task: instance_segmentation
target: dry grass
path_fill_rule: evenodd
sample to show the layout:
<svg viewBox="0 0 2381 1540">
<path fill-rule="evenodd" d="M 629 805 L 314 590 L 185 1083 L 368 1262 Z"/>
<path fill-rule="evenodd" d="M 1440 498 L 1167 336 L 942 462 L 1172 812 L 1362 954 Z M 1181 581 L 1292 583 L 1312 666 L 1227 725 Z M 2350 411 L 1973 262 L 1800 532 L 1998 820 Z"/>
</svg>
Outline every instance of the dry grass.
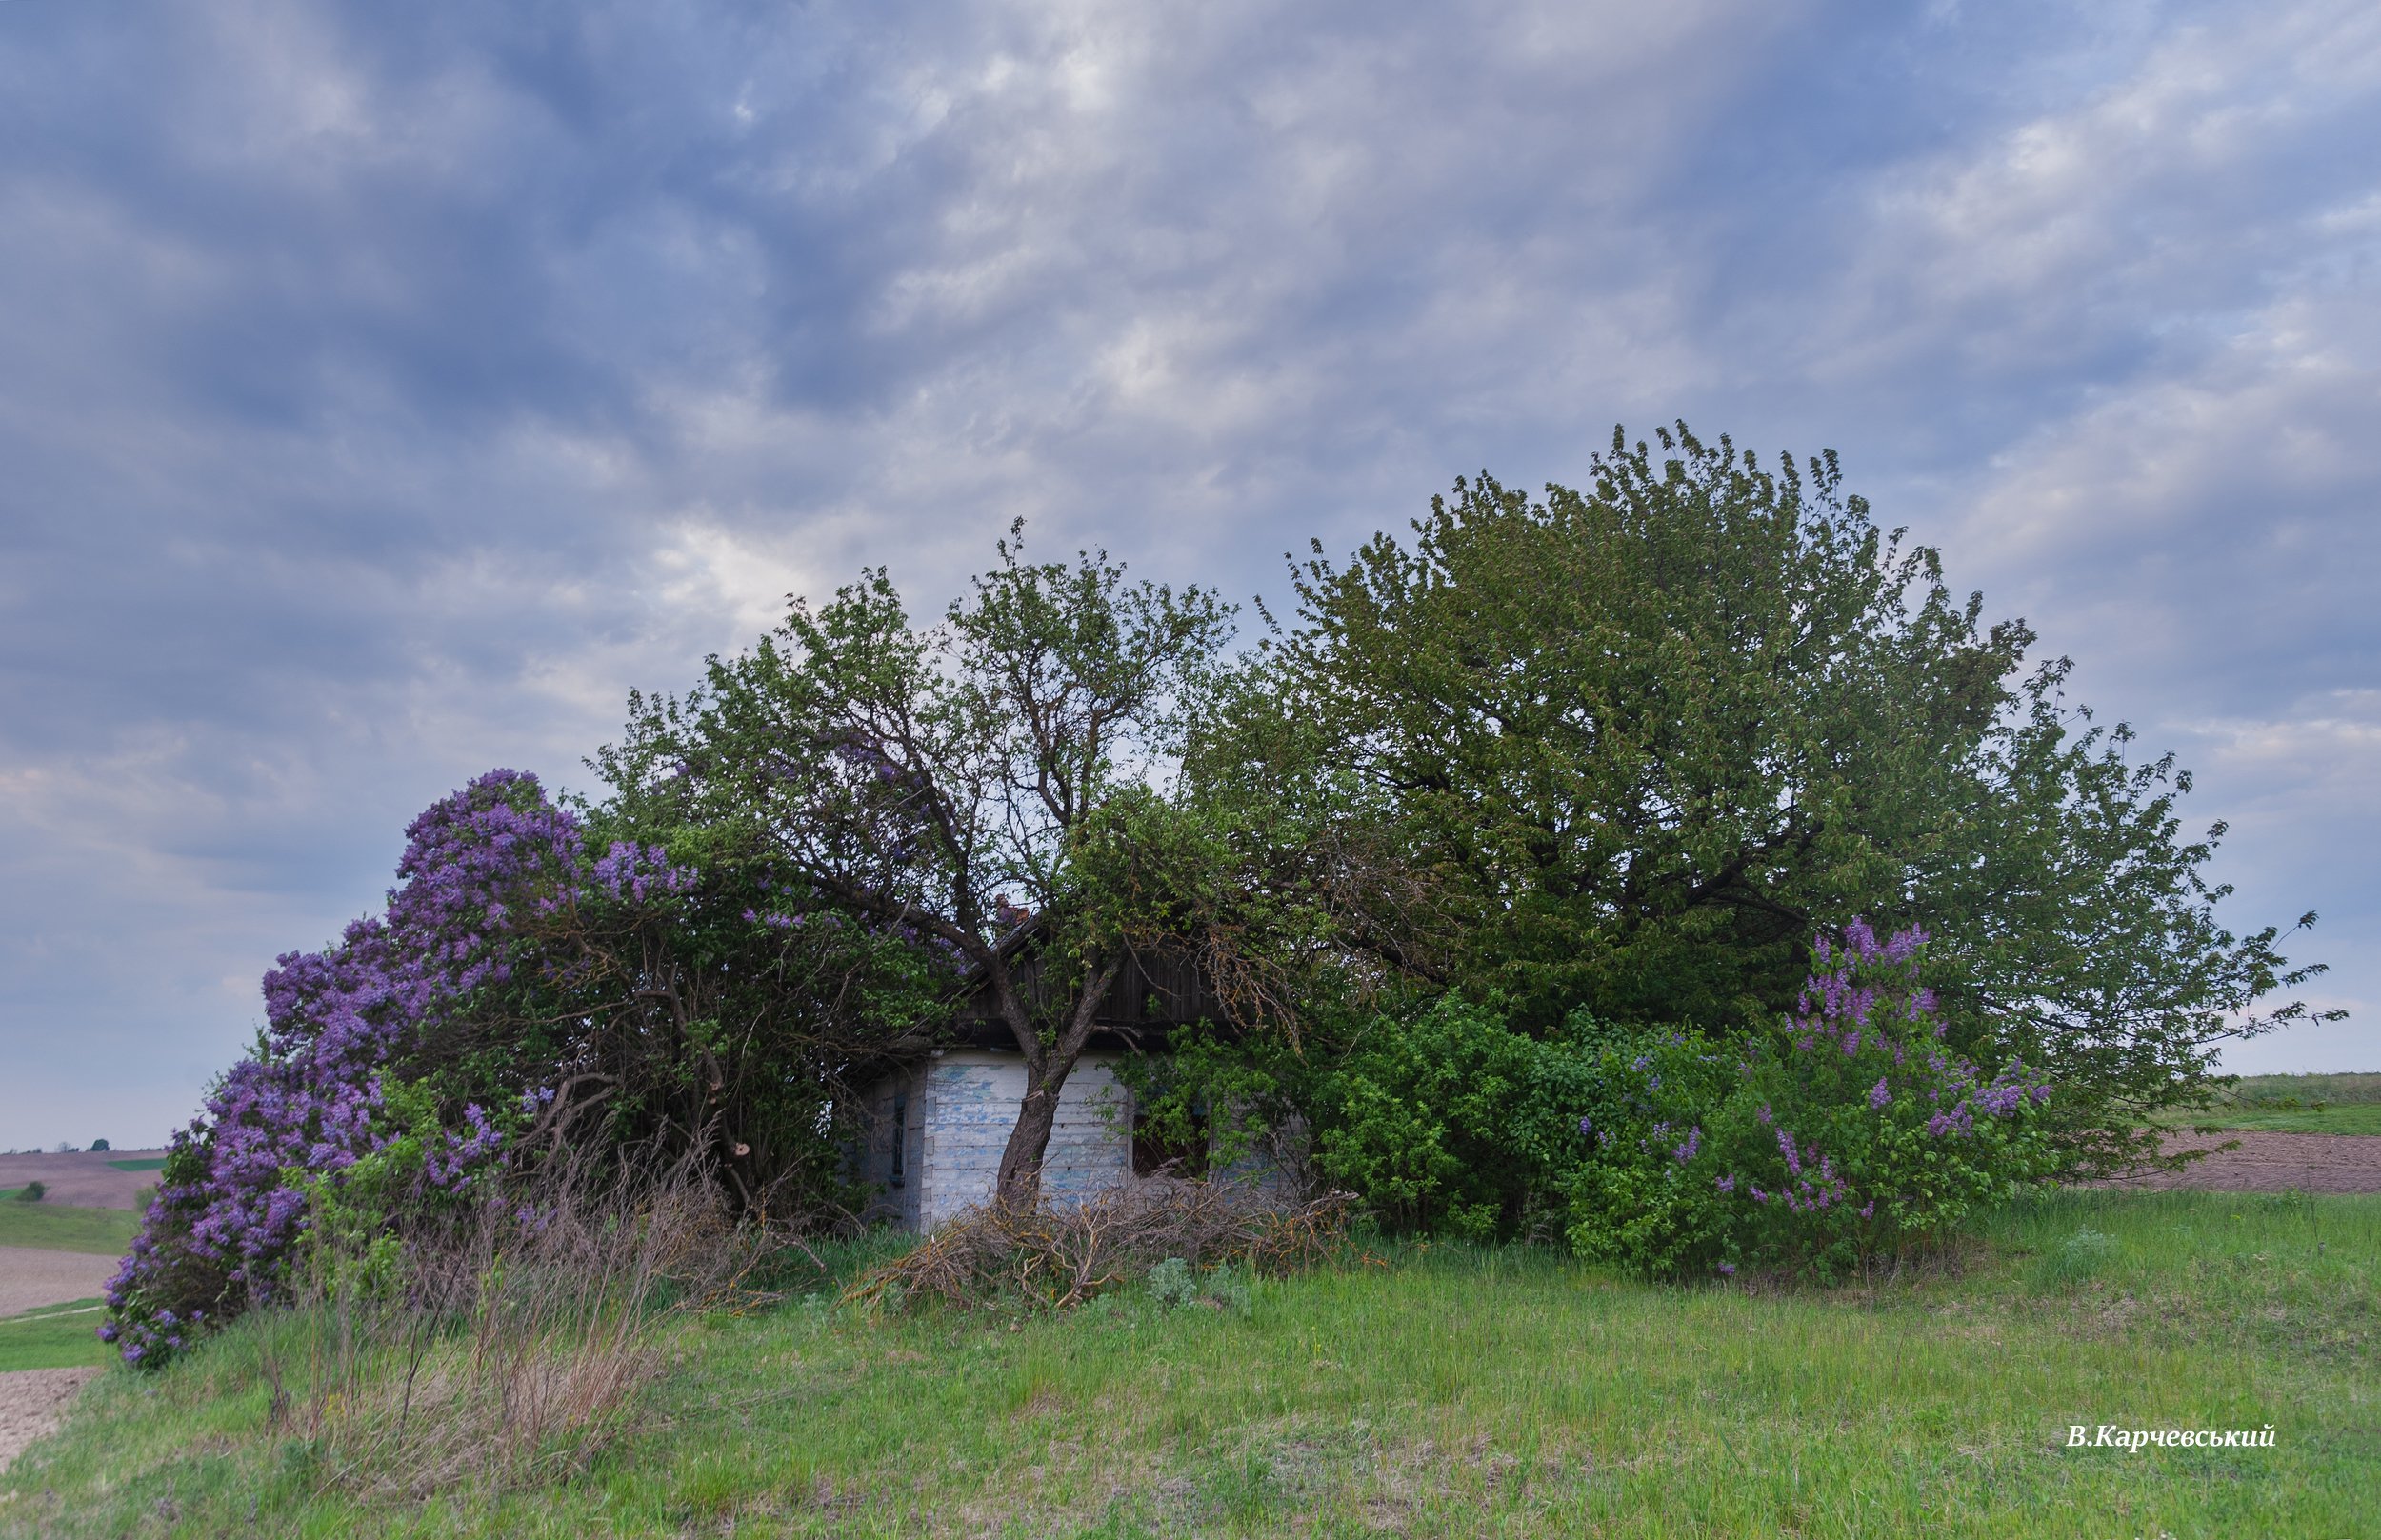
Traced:
<svg viewBox="0 0 2381 1540">
<path fill-rule="evenodd" d="M 541 1485 L 580 1471 L 625 1430 L 631 1398 L 662 1367 L 655 1335 L 673 1314 L 714 1306 L 733 1292 L 759 1242 L 731 1224 L 710 1187 L 688 1170 L 594 1180 L 579 1168 L 548 1174 L 530 1190 L 489 1190 L 470 1210 L 407 1235 L 394 1277 L 358 1266 L 331 1266 L 298 1317 L 314 1325 L 292 1345 L 303 1365 L 268 1354 L 262 1367 L 272 1389 L 270 1420 L 317 1489 L 410 1500 L 463 1482 L 504 1489 Z"/>
</svg>

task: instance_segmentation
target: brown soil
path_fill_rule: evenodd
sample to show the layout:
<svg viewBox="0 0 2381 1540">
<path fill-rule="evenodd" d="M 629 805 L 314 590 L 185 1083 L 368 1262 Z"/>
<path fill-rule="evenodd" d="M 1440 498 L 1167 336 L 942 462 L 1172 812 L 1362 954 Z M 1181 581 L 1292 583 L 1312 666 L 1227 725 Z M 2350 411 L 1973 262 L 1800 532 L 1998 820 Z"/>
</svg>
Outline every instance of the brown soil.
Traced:
<svg viewBox="0 0 2381 1540">
<path fill-rule="evenodd" d="M 95 1367 L 0 1372 L 0 1470 L 4 1470 L 26 1447 L 53 1430 L 83 1385 L 103 1371 Z"/>
<path fill-rule="evenodd" d="M 157 1184 L 159 1171 L 122 1171 L 108 1164 L 111 1161 L 151 1159 L 164 1155 L 163 1150 L 44 1153 L 0 1155 L 0 1190 L 21 1188 L 33 1179 L 43 1181 L 47 1190 L 44 1201 L 76 1207 L 135 1209 L 139 1192 Z"/>
<path fill-rule="evenodd" d="M 109 1255 L 0 1246 L 0 1318 L 41 1307 L 98 1297 L 120 1265 L 120 1258 Z"/>
<path fill-rule="evenodd" d="M 2315 1193 L 2381 1193 L 2381 1136 L 2252 1130 L 2238 1130 L 2214 1134 L 2178 1132 L 2166 1135 L 2163 1148 L 2169 1153 L 2193 1149 L 2213 1151 L 2177 1172 L 2158 1172 L 2107 1184 L 2115 1187 L 2237 1191 L 2304 1191 Z M 2220 1148 L 2237 1142 L 2236 1150 Z"/>
</svg>

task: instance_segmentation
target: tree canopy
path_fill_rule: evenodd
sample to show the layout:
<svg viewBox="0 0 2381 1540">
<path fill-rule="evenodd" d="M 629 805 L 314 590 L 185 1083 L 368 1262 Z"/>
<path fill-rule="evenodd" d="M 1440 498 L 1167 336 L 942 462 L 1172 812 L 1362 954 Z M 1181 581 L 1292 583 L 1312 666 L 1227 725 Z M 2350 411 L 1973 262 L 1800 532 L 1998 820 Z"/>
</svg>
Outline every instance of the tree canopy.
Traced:
<svg viewBox="0 0 2381 1540">
<path fill-rule="evenodd" d="M 1297 610 L 1251 658 L 1191 755 L 1193 784 L 1227 799 L 1274 798 L 1333 876 L 1318 886 L 1344 957 L 1413 983 L 1499 1000 L 1521 1030 L 1544 1031 L 1576 1010 L 1605 1020 L 1738 1029 L 1777 1019 L 1802 984 L 1811 934 L 1853 920 L 1934 933 L 1930 964 L 1964 1048 L 2041 1064 L 2081 1090 L 2062 1107 L 2080 1154 L 2104 1161 L 2140 1152 L 2125 1114 L 2191 1093 L 2207 1071 L 2206 1046 L 2304 1015 L 2304 1006 L 2264 1002 L 2318 970 L 2286 964 L 2273 928 L 2237 937 L 2218 923 L 2202 870 L 2223 830 L 2185 840 L 2174 809 L 2189 783 L 2169 759 L 2131 764 L 2126 728 L 2099 729 L 2062 702 L 2065 659 L 2023 670 L 2032 633 L 2020 620 L 1985 621 L 1982 595 L 1954 600 L 1935 550 L 1876 528 L 1831 455 L 1764 464 L 1725 438 L 1708 445 L 1681 426 L 1631 446 L 1618 431 L 1583 490 L 1552 486 L 1536 501 L 1486 476 L 1459 482 L 1403 540 L 1380 534 L 1342 566 L 1316 553 L 1292 570 Z"/>
<path fill-rule="evenodd" d="M 1015 528 L 997 547 L 999 563 L 933 627 L 916 627 L 887 573 L 877 569 L 815 610 L 796 599 L 780 628 L 745 654 L 710 660 L 705 684 L 682 696 L 633 700 L 628 737 L 598 761 L 625 818 L 769 868 L 781 876 L 789 924 L 806 923 L 811 900 L 841 906 L 944 957 L 980 981 L 1021 1050 L 1028 1078 L 1024 1105 L 1000 1170 L 1000 1191 L 1014 1198 L 1033 1193 L 1063 1086 L 1091 1038 L 1097 1011 L 1130 950 L 1179 933 L 1202 848 L 1166 790 L 1188 703 L 1200 692 L 1231 629 L 1231 610 L 1206 590 L 1133 582 L 1102 552 L 1069 563 L 1029 564 Z M 1042 930 L 1030 982 L 1006 939 L 1029 918 Z"/>
</svg>

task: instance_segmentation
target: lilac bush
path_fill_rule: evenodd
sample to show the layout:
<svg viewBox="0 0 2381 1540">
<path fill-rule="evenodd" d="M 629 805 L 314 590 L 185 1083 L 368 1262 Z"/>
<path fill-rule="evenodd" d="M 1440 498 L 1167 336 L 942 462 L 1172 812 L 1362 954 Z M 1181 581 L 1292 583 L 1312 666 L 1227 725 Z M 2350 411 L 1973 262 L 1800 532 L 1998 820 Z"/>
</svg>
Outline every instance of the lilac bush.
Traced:
<svg viewBox="0 0 2381 1540">
<path fill-rule="evenodd" d="M 1818 938 L 1815 969 L 1791 1017 L 1768 1038 L 1727 1047 L 1691 1034 L 1670 1033 L 1628 1058 L 1607 1053 L 1607 1135 L 1575 1187 L 1571 1238 L 1582 1251 L 1654 1271 L 1688 1271 L 1754 1262 L 1837 1271 L 1945 1232 L 2053 1169 L 2054 1157 L 2038 1113 L 2051 1094 L 2046 1079 L 2017 1061 L 1991 1074 L 1949 1050 L 1933 994 L 1921 982 L 1926 936 L 1913 929 L 1882 940 L 1857 920 L 1835 941 Z"/>
<path fill-rule="evenodd" d="M 145 1227 L 108 1290 L 110 1319 L 100 1331 L 130 1364 L 153 1363 L 187 1345 L 191 1332 L 272 1298 L 285 1288 L 310 1211 L 310 1187 L 341 1188 L 357 1166 L 405 1142 L 416 1186 L 455 1190 L 502 1154 L 504 1134 L 477 1103 L 465 1104 L 452 1132 L 427 1135 L 391 1112 L 391 1056 L 432 1021 L 506 984 L 538 953 L 526 938 L 532 923 L 595 898 L 640 903 L 687 891 L 695 873 L 669 866 L 661 850 L 617 846 L 590 863 L 575 817 L 550 804 L 534 777 L 500 769 L 439 802 L 413 821 L 384 915 L 351 923 L 338 944 L 320 952 L 285 954 L 263 980 L 267 1021 L 251 1055 L 223 1074 L 195 1121 L 175 1134 Z"/>
<path fill-rule="evenodd" d="M 937 1019 L 953 973 L 948 948 L 837 905 L 733 829 L 606 807 L 582 813 L 554 804 L 532 775 L 496 770 L 438 802 L 410 825 L 396 882 L 380 915 L 357 921 L 328 950 L 284 956 L 264 980 L 266 1023 L 251 1052 L 214 1085 L 199 1116 L 175 1137 L 143 1231 L 110 1287 L 107 1335 L 131 1363 L 156 1364 L 241 1310 L 289 1296 L 302 1277 L 385 1281 L 403 1225 L 479 1195 L 484 1179 L 566 1150 L 574 1158 L 693 1162 L 739 1210 L 783 1218 L 858 1203 L 841 1151 L 853 1100 L 843 1088 Z M 671 856 L 680 847 L 703 851 L 701 870 Z"/>
</svg>

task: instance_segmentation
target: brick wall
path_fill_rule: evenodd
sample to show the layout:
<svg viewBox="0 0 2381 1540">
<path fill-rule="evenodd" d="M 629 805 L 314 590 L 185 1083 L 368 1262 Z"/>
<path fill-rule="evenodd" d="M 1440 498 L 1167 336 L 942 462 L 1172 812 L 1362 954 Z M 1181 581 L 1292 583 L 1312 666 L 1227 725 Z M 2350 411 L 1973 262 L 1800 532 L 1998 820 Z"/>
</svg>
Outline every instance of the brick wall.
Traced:
<svg viewBox="0 0 2381 1540">
<path fill-rule="evenodd" d="M 907 1221 L 930 1228 L 990 1198 L 1002 1155 L 1024 1095 L 1025 1070 L 1019 1055 L 982 1051 L 950 1051 L 936 1056 L 921 1068 L 922 1090 L 910 1103 L 913 1119 L 923 1100 L 922 1143 L 915 1180 L 916 1205 Z M 1112 1074 L 1113 1056 L 1087 1056 L 1068 1078 L 1045 1162 L 1042 1189 L 1051 1198 L 1086 1193 L 1130 1179 L 1130 1094 Z"/>
</svg>

